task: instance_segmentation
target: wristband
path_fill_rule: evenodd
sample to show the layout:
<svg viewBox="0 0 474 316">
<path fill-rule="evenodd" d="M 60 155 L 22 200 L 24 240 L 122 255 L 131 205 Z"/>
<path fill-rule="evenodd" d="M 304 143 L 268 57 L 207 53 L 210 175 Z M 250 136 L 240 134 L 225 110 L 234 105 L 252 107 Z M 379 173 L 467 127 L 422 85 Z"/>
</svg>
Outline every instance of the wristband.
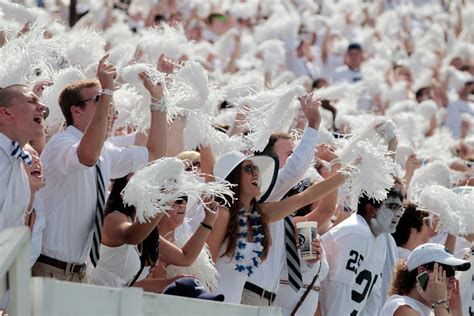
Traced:
<svg viewBox="0 0 474 316">
<path fill-rule="evenodd" d="M 106 95 L 113 96 L 113 90 L 107 89 L 102 89 L 100 93 L 102 95 Z"/>
<path fill-rule="evenodd" d="M 209 230 L 212 230 L 213 227 L 203 222 L 201 222 L 200 225 L 205 228 Z"/>
<path fill-rule="evenodd" d="M 162 99 L 159 100 L 155 102 L 151 102 L 150 105 L 150 109 L 151 111 L 155 111 L 166 112 L 166 104 L 164 100 Z"/>
<path fill-rule="evenodd" d="M 331 170 L 334 166 L 334 165 L 338 164 L 342 164 L 342 159 L 338 157 L 339 158 L 336 158 L 330 161 L 330 168 Z"/>
</svg>

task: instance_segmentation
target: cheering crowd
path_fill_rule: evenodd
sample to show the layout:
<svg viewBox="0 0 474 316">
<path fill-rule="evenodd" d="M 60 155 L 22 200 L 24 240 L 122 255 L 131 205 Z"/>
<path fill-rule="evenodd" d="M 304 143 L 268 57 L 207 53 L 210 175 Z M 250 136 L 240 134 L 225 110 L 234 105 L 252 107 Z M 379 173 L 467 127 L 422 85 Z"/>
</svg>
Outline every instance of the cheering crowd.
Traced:
<svg viewBox="0 0 474 316">
<path fill-rule="evenodd" d="M 219 1 L 143 0 L 15 1 L 0 0 L 0 230 L 27 226 L 31 231 L 31 275 L 110 287 L 141 287 L 144 291 L 257 306 L 279 306 L 293 315 L 458 315 L 474 315 L 474 3 L 467 0 L 387 1 L 263 0 Z M 318 232 L 309 240 L 310 260 L 303 255 L 304 238 L 298 234 L 301 224 L 314 222 Z M 8 311 L 9 293 L 0 299 L 0 313 Z"/>
</svg>

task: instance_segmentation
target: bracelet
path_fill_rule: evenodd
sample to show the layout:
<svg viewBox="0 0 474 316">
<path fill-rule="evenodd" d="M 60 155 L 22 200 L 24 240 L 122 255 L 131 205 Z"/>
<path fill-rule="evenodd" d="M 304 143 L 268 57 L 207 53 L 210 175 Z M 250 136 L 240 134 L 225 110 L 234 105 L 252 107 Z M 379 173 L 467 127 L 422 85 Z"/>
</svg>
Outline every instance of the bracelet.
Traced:
<svg viewBox="0 0 474 316">
<path fill-rule="evenodd" d="M 200 225 L 205 228 L 209 230 L 212 230 L 213 227 L 203 222 L 201 222 Z"/>
<path fill-rule="evenodd" d="M 113 96 L 113 90 L 107 89 L 102 89 L 100 93 L 102 95 L 106 95 Z"/>
<path fill-rule="evenodd" d="M 448 312 L 450 311 L 449 304 L 448 300 L 446 299 L 442 299 L 444 300 L 439 300 L 433 303 L 432 305 L 432 309 L 436 309 L 436 308 L 440 307 L 444 308 L 448 310 Z M 447 305 L 442 305 L 445 304 Z"/>
<path fill-rule="evenodd" d="M 151 111 L 155 111 L 166 112 L 166 104 L 164 100 L 162 99 L 159 100 L 155 102 L 151 102 L 150 105 L 150 109 Z"/>
</svg>

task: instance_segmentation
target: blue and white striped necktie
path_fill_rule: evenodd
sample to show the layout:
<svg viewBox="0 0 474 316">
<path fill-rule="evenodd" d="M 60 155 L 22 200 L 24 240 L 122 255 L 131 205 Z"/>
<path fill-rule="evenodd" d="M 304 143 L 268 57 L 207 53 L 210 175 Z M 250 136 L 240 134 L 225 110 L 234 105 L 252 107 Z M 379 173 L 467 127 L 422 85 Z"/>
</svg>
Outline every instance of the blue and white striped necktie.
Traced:
<svg viewBox="0 0 474 316">
<path fill-rule="evenodd" d="M 33 165 L 32 164 L 32 158 L 31 154 L 27 151 L 22 150 L 22 149 L 19 143 L 17 142 L 12 141 L 12 145 L 11 156 L 13 156 L 15 158 L 20 159 L 24 162 L 29 166 Z"/>
</svg>

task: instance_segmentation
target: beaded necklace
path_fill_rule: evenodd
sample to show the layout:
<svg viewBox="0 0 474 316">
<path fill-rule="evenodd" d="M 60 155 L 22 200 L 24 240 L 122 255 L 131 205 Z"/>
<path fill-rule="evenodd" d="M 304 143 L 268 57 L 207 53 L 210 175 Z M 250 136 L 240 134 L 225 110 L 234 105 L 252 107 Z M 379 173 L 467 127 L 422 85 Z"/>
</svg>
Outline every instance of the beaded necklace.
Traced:
<svg viewBox="0 0 474 316">
<path fill-rule="evenodd" d="M 262 223 L 262 219 L 261 216 L 254 206 L 248 214 L 245 208 L 241 208 L 239 211 L 239 237 L 237 241 L 237 250 L 235 255 L 236 265 L 235 270 L 239 272 L 246 273 L 250 277 L 253 273 L 253 267 L 258 268 L 261 262 L 261 258 L 263 254 L 263 247 L 265 239 Z M 249 260 L 245 261 L 245 256 L 242 250 L 244 250 L 248 243 L 247 239 L 248 235 L 248 229 L 249 225 L 252 232 L 254 242 L 258 244 L 256 250 L 252 250 L 253 256 L 249 262 Z"/>
</svg>

